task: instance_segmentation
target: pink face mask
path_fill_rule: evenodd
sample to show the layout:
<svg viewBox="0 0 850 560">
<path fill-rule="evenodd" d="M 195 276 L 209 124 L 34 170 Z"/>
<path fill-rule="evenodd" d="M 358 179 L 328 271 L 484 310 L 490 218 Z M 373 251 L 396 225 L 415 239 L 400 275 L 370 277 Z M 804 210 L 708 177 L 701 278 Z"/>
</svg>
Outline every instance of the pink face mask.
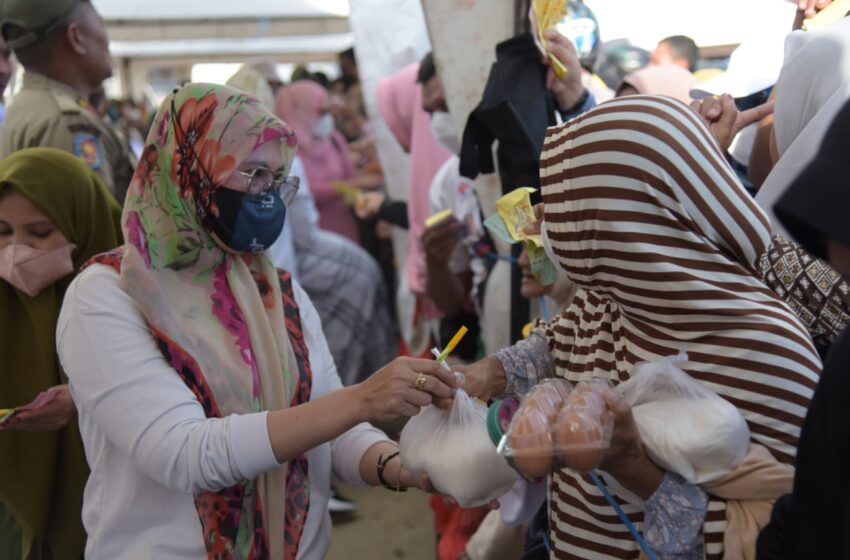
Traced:
<svg viewBox="0 0 850 560">
<path fill-rule="evenodd" d="M 51 285 L 74 271 L 71 255 L 76 246 L 72 244 L 67 244 L 59 248 L 48 251 L 38 250 L 22 244 L 12 244 L 0 251 L 0 278 L 33 298 L 46 287 Z"/>
</svg>

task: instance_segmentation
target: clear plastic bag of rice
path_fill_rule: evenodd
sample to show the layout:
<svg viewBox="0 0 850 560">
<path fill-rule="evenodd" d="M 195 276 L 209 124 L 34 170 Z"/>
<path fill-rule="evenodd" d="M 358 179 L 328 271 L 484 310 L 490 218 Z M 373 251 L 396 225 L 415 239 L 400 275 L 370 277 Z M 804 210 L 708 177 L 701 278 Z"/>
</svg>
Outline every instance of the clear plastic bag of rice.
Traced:
<svg viewBox="0 0 850 560">
<path fill-rule="evenodd" d="M 400 439 L 400 456 L 405 467 L 417 474 L 426 473 L 437 490 L 455 499 L 459 505 L 466 508 L 483 506 L 500 497 L 510 490 L 517 478 L 517 474 L 497 451 L 489 436 L 486 423 L 487 409 L 480 401 L 471 398 L 462 390 L 458 390 L 451 410 L 443 410 L 433 406 L 424 407 L 419 414 L 411 419 L 402 431 Z"/>
<path fill-rule="evenodd" d="M 662 467 L 678 474 L 692 484 L 701 484 L 721 478 L 736 468 L 745 457 L 749 446 L 750 434 L 746 421 L 736 407 L 675 365 L 689 361 L 686 353 L 637 365 L 629 380 L 619 385 L 616 389 L 631 406 L 643 441 L 651 458 Z"/>
</svg>

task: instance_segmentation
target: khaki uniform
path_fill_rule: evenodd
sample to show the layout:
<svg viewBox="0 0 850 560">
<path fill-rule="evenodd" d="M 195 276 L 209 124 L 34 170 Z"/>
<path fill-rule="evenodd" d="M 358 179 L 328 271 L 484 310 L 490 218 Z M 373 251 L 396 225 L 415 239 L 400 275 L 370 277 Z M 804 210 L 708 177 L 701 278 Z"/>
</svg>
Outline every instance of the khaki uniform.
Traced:
<svg viewBox="0 0 850 560">
<path fill-rule="evenodd" d="M 52 147 L 69 152 L 81 158 L 94 170 L 98 172 L 117 199 L 122 203 L 134 171 L 126 145 L 117 133 L 95 113 L 91 110 L 89 104 L 68 86 L 37 73 L 25 72 L 22 87 L 7 109 L 0 136 L 0 159 L 14 151 L 30 147 Z"/>
</svg>

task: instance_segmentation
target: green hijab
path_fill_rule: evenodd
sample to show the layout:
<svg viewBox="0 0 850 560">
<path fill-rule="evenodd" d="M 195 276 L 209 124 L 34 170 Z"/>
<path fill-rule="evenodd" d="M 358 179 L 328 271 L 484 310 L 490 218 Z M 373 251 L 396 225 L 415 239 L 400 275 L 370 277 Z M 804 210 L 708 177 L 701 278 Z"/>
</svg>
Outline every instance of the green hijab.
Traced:
<svg viewBox="0 0 850 560">
<path fill-rule="evenodd" d="M 32 432 L 0 431 L 0 507 L 13 517 L 22 531 L 24 553 L 37 540 L 48 545 L 53 558 L 78 560 L 83 554 L 85 535 L 81 520 L 82 496 L 88 470 L 77 425 L 74 421 L 62 430 L 51 432 Z M 76 272 L 91 257 L 121 244 L 120 207 L 99 177 L 79 159 L 63 151 L 50 148 L 31 148 L 16 152 L 0 162 L 0 188 L 12 188 L 23 195 L 48 216 L 70 242 L 76 245 L 72 257 Z M 73 277 L 73 273 L 46 288 L 33 298 L 0 279 L 0 409 L 27 404 L 48 387 L 66 383 L 55 349 L 55 330 L 64 294 Z"/>
</svg>

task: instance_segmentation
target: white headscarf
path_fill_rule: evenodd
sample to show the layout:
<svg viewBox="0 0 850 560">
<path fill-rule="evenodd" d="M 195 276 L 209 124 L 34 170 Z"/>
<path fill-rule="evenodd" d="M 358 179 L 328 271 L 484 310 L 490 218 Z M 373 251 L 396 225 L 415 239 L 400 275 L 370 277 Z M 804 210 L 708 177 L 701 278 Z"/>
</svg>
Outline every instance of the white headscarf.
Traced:
<svg viewBox="0 0 850 560">
<path fill-rule="evenodd" d="M 774 123 L 774 131 L 780 158 L 755 198 L 769 215 L 774 233 L 789 237 L 773 214 L 773 205 L 816 152 L 826 131 L 836 114 L 850 96 L 850 17 L 820 31 L 791 33 L 786 40 L 786 60 L 778 81 Z"/>
</svg>

